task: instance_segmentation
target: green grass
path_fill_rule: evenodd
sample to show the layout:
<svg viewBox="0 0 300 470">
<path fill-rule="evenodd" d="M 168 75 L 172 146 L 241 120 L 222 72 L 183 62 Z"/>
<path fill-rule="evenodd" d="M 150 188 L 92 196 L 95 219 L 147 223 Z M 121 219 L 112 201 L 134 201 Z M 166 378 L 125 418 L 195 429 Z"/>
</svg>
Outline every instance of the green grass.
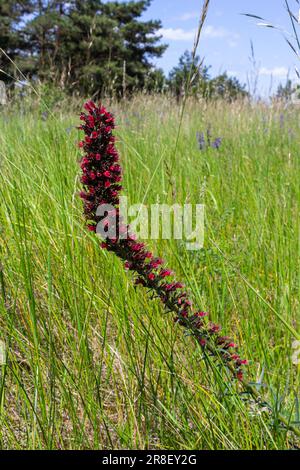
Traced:
<svg viewBox="0 0 300 470">
<path fill-rule="evenodd" d="M 200 350 L 163 309 L 140 288 L 135 289 L 117 258 L 99 249 L 98 240 L 85 231 L 81 202 L 77 195 L 80 190 L 77 141 L 80 133 L 68 127 L 79 124 L 76 112 L 58 111 L 44 121 L 39 109 L 0 110 L 0 254 L 1 258 L 0 339 L 7 345 L 7 365 L 0 366 L 0 448 L 61 449 L 147 448 L 188 449 L 289 449 L 300 442 L 278 424 L 275 414 L 279 411 L 293 421 L 297 421 L 297 397 L 299 393 L 299 366 L 292 364 L 292 343 L 299 328 L 300 265 L 300 189 L 299 110 L 259 105 L 187 102 L 175 162 L 173 160 L 180 113 L 175 103 L 162 98 L 139 97 L 130 102 L 112 106 L 118 121 L 118 145 L 124 170 L 124 190 L 131 203 L 186 203 L 204 203 L 206 208 L 205 247 L 199 252 L 189 252 L 177 241 L 149 241 L 151 248 L 162 256 L 188 287 L 198 308 L 209 310 L 212 320 L 222 324 L 223 330 L 239 343 L 242 356 L 249 359 L 248 380 L 267 384 L 261 389 L 275 411 L 272 417 L 262 411 L 234 383 L 233 388 L 217 370 L 208 368 Z M 221 149 L 201 152 L 197 148 L 196 131 L 205 130 L 210 123 L 215 135 L 224 137 Z M 280 126 L 280 113 L 284 113 L 284 127 Z"/>
</svg>

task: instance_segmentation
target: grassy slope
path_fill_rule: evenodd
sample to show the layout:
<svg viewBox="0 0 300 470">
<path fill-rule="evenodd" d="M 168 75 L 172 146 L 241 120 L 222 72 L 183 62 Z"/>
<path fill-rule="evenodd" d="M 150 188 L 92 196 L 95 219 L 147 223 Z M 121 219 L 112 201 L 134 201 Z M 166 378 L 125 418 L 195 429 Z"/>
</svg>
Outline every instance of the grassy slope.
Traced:
<svg viewBox="0 0 300 470">
<path fill-rule="evenodd" d="M 0 302 L 0 338 L 7 344 L 9 365 L 0 367 L 0 442 L 2 448 L 177 448 L 223 449 L 290 448 L 294 440 L 277 426 L 273 433 L 270 419 L 235 393 L 228 393 L 218 375 L 208 370 L 200 351 L 163 310 L 140 289 L 135 290 L 118 260 L 100 250 L 96 240 L 85 232 L 79 197 L 77 130 L 65 131 L 79 121 L 75 114 L 59 113 L 43 121 L 39 112 L 0 114 L 0 222 L 0 250 L 3 278 Z M 174 167 L 172 187 L 178 202 L 206 203 L 205 249 L 198 252 L 187 252 L 182 243 L 165 241 L 151 242 L 152 248 L 163 257 L 189 287 L 197 304 L 208 311 L 241 346 L 242 356 L 250 359 L 249 376 L 256 382 L 264 369 L 264 382 L 271 386 L 266 393 L 270 402 L 288 414 L 295 404 L 295 394 L 299 387 L 299 370 L 291 362 L 293 337 L 281 320 L 296 328 L 299 324 L 299 232 L 300 174 L 298 110 L 285 110 L 283 128 L 279 109 L 220 103 L 211 105 L 188 103 Z M 161 99 L 139 98 L 117 110 L 119 147 L 125 172 L 124 188 L 131 203 L 172 202 L 167 162 L 172 161 L 179 117 L 175 104 Z M 206 129 L 210 122 L 214 134 L 225 137 L 221 150 L 201 152 L 197 149 L 196 131 Z"/>
</svg>

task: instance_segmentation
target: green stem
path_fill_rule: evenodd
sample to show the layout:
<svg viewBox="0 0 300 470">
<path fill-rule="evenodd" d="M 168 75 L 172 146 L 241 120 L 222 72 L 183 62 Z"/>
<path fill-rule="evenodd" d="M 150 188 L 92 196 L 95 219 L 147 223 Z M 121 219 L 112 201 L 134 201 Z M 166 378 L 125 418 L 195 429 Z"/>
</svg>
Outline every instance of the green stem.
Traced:
<svg viewBox="0 0 300 470">
<path fill-rule="evenodd" d="M 241 378 L 240 382 L 246 392 L 248 392 L 252 396 L 256 403 L 260 404 L 262 401 L 266 403 L 269 409 L 272 411 L 272 407 L 266 402 L 254 386 L 250 384 L 245 380 Z M 280 422 L 289 430 L 293 432 L 297 437 L 300 437 L 300 429 L 293 425 L 286 417 L 279 413 L 277 417 Z M 217 351 L 213 345 L 207 344 L 206 347 L 214 356 L 220 357 Z M 232 365 L 226 363 L 226 366 L 230 371 L 234 376 L 236 371 Z"/>
</svg>

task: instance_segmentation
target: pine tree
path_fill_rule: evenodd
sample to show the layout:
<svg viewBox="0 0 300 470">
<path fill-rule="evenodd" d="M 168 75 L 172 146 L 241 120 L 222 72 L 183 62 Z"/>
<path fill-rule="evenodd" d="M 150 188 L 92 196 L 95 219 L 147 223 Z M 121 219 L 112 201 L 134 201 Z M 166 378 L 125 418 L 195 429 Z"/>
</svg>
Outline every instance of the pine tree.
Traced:
<svg viewBox="0 0 300 470">
<path fill-rule="evenodd" d="M 29 78 L 38 78 L 44 81 L 50 81 L 56 84 L 61 78 L 61 74 L 63 67 L 60 59 L 61 53 L 64 46 L 62 39 L 62 32 L 69 27 L 71 28 L 70 22 L 68 16 L 69 6 L 65 2 L 58 0 L 52 0 L 48 1 L 40 0 L 33 1 L 34 16 L 26 24 L 23 29 L 23 33 L 26 39 L 26 45 L 23 51 L 23 57 L 22 70 Z"/>
<path fill-rule="evenodd" d="M 217 98 L 221 98 L 229 100 L 233 100 L 239 97 L 244 97 L 249 94 L 245 91 L 245 85 L 242 85 L 236 77 L 229 77 L 226 72 L 213 78 L 210 77 L 209 72 L 210 67 L 204 66 L 197 55 L 194 59 L 190 52 L 186 51 L 179 59 L 179 64 L 170 71 L 168 84 L 171 90 L 178 98 L 184 94 L 186 85 L 190 76 L 190 84 L 189 93 L 208 99 Z"/>
<path fill-rule="evenodd" d="M 22 17 L 32 11 L 32 2 L 28 0 L 19 1 L 9 0 L 0 0 L 0 48 L 3 50 L 0 50 L 0 79 L 7 83 L 11 83 L 15 77 L 15 67 L 13 63 L 21 54 L 21 52 L 24 47 L 24 39 L 20 31 L 19 25 Z"/>
<path fill-rule="evenodd" d="M 131 1 L 127 4 L 116 2 L 110 2 L 102 6 L 104 14 L 114 21 L 118 32 L 122 38 L 123 47 L 122 54 L 110 57 L 115 63 L 117 67 L 122 67 L 124 60 L 126 63 L 126 74 L 128 81 L 128 85 L 130 89 L 139 88 L 145 86 L 147 79 L 147 74 L 149 74 L 151 69 L 151 60 L 153 57 L 160 58 L 167 47 L 164 45 L 157 45 L 159 38 L 156 34 L 161 27 L 161 22 L 152 20 L 145 22 L 139 20 L 142 14 L 149 6 L 151 1 L 147 0 L 143 0 L 138 2 Z"/>
<path fill-rule="evenodd" d="M 179 58 L 179 62 L 177 66 L 172 69 L 169 75 L 169 85 L 172 91 L 178 98 L 183 95 L 185 91 L 185 87 L 190 77 L 190 88 L 189 92 L 194 94 L 199 92 L 200 88 L 204 88 L 209 79 L 209 67 L 203 66 L 200 60 L 200 56 L 193 57 L 192 53 L 186 50 L 183 55 Z"/>
<path fill-rule="evenodd" d="M 48 1 L 39 0 L 35 2 L 35 15 L 26 25 L 24 29 L 30 49 L 27 51 L 24 69 L 29 76 L 51 81 L 62 86 L 71 91 L 77 90 L 81 93 L 98 95 L 104 92 L 122 94 L 125 87 L 128 92 L 144 87 L 147 82 L 147 78 L 152 68 L 151 59 L 162 55 L 167 46 L 158 44 L 160 37 L 156 34 L 161 26 L 160 21 L 141 21 L 141 15 L 149 7 L 151 0 L 131 1 L 125 3 L 116 1 L 104 3 L 100 0 L 72 0 L 67 3 L 56 0 Z"/>
<path fill-rule="evenodd" d="M 278 86 L 276 94 L 276 98 L 281 99 L 286 101 L 290 100 L 292 95 L 294 91 L 291 79 L 287 79 L 286 83 L 283 85 L 281 82 Z"/>
</svg>

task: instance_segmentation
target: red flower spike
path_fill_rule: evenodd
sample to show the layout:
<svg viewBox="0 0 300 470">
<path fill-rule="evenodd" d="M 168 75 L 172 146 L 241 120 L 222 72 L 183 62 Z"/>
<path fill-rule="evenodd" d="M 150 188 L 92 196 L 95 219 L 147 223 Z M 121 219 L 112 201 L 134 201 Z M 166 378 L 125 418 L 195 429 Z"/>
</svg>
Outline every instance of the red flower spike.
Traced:
<svg viewBox="0 0 300 470">
<path fill-rule="evenodd" d="M 205 312 L 200 311 L 202 312 L 197 312 L 196 314 L 197 316 L 202 318 L 208 316 L 208 314 L 209 313 Z"/>
<path fill-rule="evenodd" d="M 161 270 L 159 274 L 160 276 L 160 277 L 164 278 L 172 275 L 172 271 L 167 269 L 162 269 L 164 270 Z"/>
<path fill-rule="evenodd" d="M 242 381 L 243 379 L 243 372 L 242 371 L 238 371 L 236 375 L 239 381 Z"/>
<path fill-rule="evenodd" d="M 164 282 L 167 277 L 173 275 L 172 271 L 164 266 L 164 261 L 160 258 L 155 258 L 143 243 L 136 241 L 136 236 L 130 232 L 130 228 L 122 222 L 119 212 L 119 194 L 121 190 L 122 170 L 118 163 L 119 157 L 115 144 L 115 138 L 112 134 L 115 125 L 113 116 L 102 106 L 98 107 L 90 100 L 84 106 L 87 114 L 82 113 L 79 118 L 82 122 L 81 128 L 85 134 L 85 138 L 77 145 L 86 153 L 81 161 L 82 175 L 81 180 L 85 190 L 80 193 L 84 206 L 84 212 L 88 221 L 87 228 L 95 233 L 97 225 L 102 220 L 96 214 L 97 208 L 102 204 L 110 204 L 115 208 L 115 212 L 109 215 L 109 220 L 101 223 L 105 225 L 112 224 L 117 228 L 116 237 L 112 239 L 108 238 L 100 244 L 102 248 L 113 252 L 124 261 L 125 269 L 136 272 L 135 285 L 140 285 L 151 290 L 163 303 L 166 309 L 175 313 L 174 321 L 189 331 L 197 340 L 199 345 L 214 355 L 216 360 L 221 357 L 225 365 L 230 363 L 234 369 L 234 374 L 239 380 L 243 379 L 242 366 L 246 365 L 248 361 L 240 359 L 239 354 L 230 354 L 227 349 L 237 347 L 230 339 L 219 335 L 220 327 L 205 320 L 207 313 L 202 311 L 194 312 L 190 301 L 182 283 L 176 281 L 168 283 Z"/>
</svg>

